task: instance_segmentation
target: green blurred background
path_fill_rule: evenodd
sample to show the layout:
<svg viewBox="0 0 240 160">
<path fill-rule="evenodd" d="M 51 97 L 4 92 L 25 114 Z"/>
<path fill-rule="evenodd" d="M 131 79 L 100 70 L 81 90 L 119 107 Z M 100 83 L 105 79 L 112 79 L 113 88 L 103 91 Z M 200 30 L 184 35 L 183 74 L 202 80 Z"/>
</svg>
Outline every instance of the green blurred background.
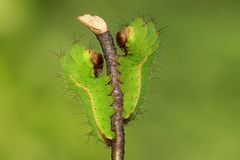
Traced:
<svg viewBox="0 0 240 160">
<path fill-rule="evenodd" d="M 114 34 L 126 22 L 130 22 L 135 15 L 144 15 L 148 18 L 154 18 L 159 28 L 167 26 L 162 36 L 161 56 L 157 60 L 147 100 L 144 106 L 145 114 L 126 128 L 126 160 L 240 160 L 240 154 L 240 65 L 240 3 L 236 0 L 203 0 L 199 1 L 183 0 L 146 0 L 96 1 L 90 0 L 84 1 L 78 0 L 0 0 L 0 160 L 105 160 L 110 159 L 110 150 L 87 136 L 88 128 L 79 100 L 73 98 L 70 93 L 64 94 L 66 90 L 63 81 L 57 78 L 57 72 L 61 71 L 57 57 L 52 52 L 60 52 L 69 47 L 74 34 L 79 37 L 81 42 L 89 46 L 93 46 L 99 49 L 98 44 L 93 34 L 74 19 L 78 16 L 87 13 L 96 14 L 105 18 Z"/>
</svg>

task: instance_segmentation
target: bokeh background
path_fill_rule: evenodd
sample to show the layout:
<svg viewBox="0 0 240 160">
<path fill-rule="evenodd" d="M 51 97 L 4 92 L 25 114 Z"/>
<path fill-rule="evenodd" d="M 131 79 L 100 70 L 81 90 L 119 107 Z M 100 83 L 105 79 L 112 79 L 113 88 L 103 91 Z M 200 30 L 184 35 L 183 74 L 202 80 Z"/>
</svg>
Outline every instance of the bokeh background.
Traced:
<svg viewBox="0 0 240 160">
<path fill-rule="evenodd" d="M 119 29 L 127 22 L 131 22 L 132 17 L 139 15 L 149 19 L 153 18 L 159 29 L 166 27 L 162 36 L 162 44 L 159 56 L 155 65 L 149 93 L 144 107 L 144 114 L 126 128 L 126 160 L 240 160 L 240 154 L 240 13 L 240 3 L 236 0 L 136 0 L 107 1 L 81 0 L 0 0 L 0 160 L 105 160 L 110 159 L 110 150 L 87 135 L 89 130 L 79 101 L 66 91 L 64 82 L 58 78 L 57 72 L 61 71 L 57 56 L 53 53 L 59 53 L 70 47 L 74 37 L 79 37 L 82 44 L 100 49 L 94 35 L 74 19 L 78 16 L 87 13 L 96 14 L 105 18 L 114 34 Z"/>
</svg>

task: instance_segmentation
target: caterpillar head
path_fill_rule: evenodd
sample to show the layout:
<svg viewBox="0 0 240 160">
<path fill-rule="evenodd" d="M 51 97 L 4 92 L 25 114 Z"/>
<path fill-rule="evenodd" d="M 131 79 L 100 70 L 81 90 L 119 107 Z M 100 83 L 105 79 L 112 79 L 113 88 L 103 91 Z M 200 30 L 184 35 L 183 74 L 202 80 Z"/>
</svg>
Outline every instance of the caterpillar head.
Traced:
<svg viewBox="0 0 240 160">
<path fill-rule="evenodd" d="M 118 45 L 125 53 L 127 56 L 127 50 L 126 43 L 127 43 L 130 32 L 130 27 L 127 27 L 117 33 L 116 36 L 117 43 Z"/>
<path fill-rule="evenodd" d="M 91 60 L 94 66 L 94 73 L 95 77 L 99 77 L 97 76 L 100 75 L 102 73 L 103 69 L 103 63 L 104 63 L 102 54 L 94 52 L 93 50 L 89 49 L 89 53 L 90 53 Z"/>
</svg>

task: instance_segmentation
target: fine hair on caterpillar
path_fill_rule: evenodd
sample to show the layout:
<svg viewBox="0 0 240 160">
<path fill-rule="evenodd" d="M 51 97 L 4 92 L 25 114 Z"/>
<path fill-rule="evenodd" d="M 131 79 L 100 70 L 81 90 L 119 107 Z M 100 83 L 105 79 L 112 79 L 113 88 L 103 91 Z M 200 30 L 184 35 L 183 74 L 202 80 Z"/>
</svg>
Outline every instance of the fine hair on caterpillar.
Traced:
<svg viewBox="0 0 240 160">
<path fill-rule="evenodd" d="M 78 44 L 82 42 L 82 38 L 83 36 L 82 32 L 81 34 L 71 31 L 70 35 L 69 33 L 66 33 L 65 35 L 69 41 L 71 45 Z"/>
<path fill-rule="evenodd" d="M 67 49 L 64 49 L 60 46 L 58 50 L 59 51 L 50 51 L 48 52 L 56 56 L 57 56 L 58 59 L 60 59 L 64 56 L 67 51 Z"/>
</svg>

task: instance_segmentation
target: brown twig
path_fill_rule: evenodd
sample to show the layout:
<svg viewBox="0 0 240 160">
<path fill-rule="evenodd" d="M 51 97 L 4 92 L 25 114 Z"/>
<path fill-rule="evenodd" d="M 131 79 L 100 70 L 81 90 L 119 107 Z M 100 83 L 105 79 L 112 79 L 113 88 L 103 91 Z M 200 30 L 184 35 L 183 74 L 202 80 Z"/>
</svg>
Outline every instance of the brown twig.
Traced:
<svg viewBox="0 0 240 160">
<path fill-rule="evenodd" d="M 93 32 L 94 32 L 96 36 L 99 41 L 102 48 L 104 57 L 106 61 L 107 67 L 107 72 L 111 79 L 110 84 L 112 85 L 113 89 L 111 96 L 113 97 L 114 101 L 113 106 L 116 111 L 116 112 L 111 118 L 112 131 L 115 133 L 115 139 L 113 139 L 111 143 L 112 151 L 112 160 L 124 160 L 124 149 L 125 139 L 123 121 L 122 115 L 123 109 L 123 94 L 121 90 L 120 75 L 118 68 L 117 56 L 115 47 L 111 33 L 110 33 L 106 24 L 104 20 L 97 16 L 86 15 L 78 17 L 78 20 L 85 25 Z"/>
</svg>

